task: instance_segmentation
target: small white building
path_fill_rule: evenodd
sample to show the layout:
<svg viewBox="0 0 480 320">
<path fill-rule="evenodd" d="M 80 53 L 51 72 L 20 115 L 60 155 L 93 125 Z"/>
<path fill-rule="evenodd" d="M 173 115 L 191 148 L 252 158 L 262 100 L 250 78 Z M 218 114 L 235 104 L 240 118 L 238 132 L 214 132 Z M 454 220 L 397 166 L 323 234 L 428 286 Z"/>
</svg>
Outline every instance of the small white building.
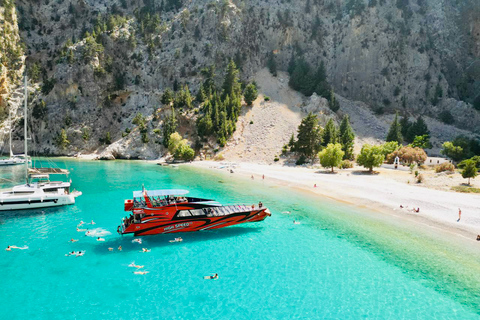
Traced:
<svg viewBox="0 0 480 320">
<path fill-rule="evenodd" d="M 431 166 L 435 166 L 444 163 L 452 163 L 452 160 L 446 158 L 438 157 L 427 157 L 427 159 L 424 164 L 424 165 Z"/>
</svg>

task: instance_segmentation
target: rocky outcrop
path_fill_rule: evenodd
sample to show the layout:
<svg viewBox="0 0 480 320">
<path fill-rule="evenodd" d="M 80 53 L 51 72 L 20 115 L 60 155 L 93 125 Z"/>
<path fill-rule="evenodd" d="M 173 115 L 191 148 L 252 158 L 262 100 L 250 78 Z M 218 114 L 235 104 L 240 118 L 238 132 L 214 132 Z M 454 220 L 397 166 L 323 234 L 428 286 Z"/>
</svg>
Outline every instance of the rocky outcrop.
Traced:
<svg viewBox="0 0 480 320">
<path fill-rule="evenodd" d="M 234 1 L 173 0 L 151 1 L 84 0 L 76 2 L 55 1 L 35 3 L 19 0 L 15 2 L 19 16 L 18 23 L 26 50 L 30 79 L 39 85 L 32 107 L 45 101 L 44 112 L 35 112 L 36 151 L 47 154 L 70 154 L 90 152 L 128 158 L 154 158 L 162 155 L 161 134 L 162 116 L 170 111 L 159 100 L 165 87 L 172 87 L 174 82 L 186 84 L 195 92 L 201 79 L 201 69 L 215 63 L 218 75 L 231 57 L 241 68 L 243 79 L 249 79 L 264 66 L 272 53 L 280 70 L 286 70 L 292 55 L 304 58 L 313 67 L 324 61 L 329 81 L 340 98 L 344 96 L 346 103 L 360 101 L 369 109 L 390 113 L 396 109 L 410 116 L 422 115 L 437 119 L 440 112 L 447 110 L 452 113 L 455 126 L 479 132 L 480 113 L 471 107 L 480 94 L 480 3 L 475 0 L 439 0 L 368 1 L 364 0 Z M 131 121 L 138 112 L 148 118 L 148 143 L 133 138 L 136 128 Z M 326 115 L 329 111 L 321 97 L 314 96 L 304 105 L 304 110 L 322 110 Z M 59 149 L 55 141 L 63 128 L 66 132 L 70 143 L 66 149 Z M 192 122 L 183 126 L 184 133 L 192 143 L 196 140 Z M 196 119 L 184 109 L 186 119 Z M 113 144 L 105 144 L 107 132 Z"/>
</svg>

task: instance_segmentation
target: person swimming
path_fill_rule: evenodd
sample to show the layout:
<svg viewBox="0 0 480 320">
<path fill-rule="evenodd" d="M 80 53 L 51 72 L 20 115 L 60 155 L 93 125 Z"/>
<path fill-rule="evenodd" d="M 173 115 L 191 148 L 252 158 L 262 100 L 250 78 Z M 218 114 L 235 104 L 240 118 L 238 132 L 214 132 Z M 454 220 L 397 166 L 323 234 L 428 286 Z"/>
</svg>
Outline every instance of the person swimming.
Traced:
<svg viewBox="0 0 480 320">
<path fill-rule="evenodd" d="M 176 238 L 173 240 L 168 241 L 171 243 L 179 242 L 181 242 L 184 240 L 180 237 Z"/>
<path fill-rule="evenodd" d="M 122 246 L 121 245 L 118 247 L 118 251 L 122 251 Z"/>
<path fill-rule="evenodd" d="M 297 225 L 302 224 L 298 221 L 294 220 L 293 223 Z"/>
<path fill-rule="evenodd" d="M 110 247 L 107 249 L 111 252 L 114 250 L 112 249 L 114 248 Z"/>
<path fill-rule="evenodd" d="M 99 237 L 98 236 L 97 241 L 105 241 L 105 239 L 100 237 Z"/>
<path fill-rule="evenodd" d="M 73 242 L 71 243 L 75 242 L 80 241 L 72 238 L 69 242 Z"/>
<path fill-rule="evenodd" d="M 79 252 L 75 255 L 78 257 L 83 256 L 85 253 L 85 251 L 77 251 Z"/>
<path fill-rule="evenodd" d="M 134 271 L 133 273 L 135 274 L 144 275 L 150 273 L 147 271 Z"/>
<path fill-rule="evenodd" d="M 218 275 L 216 272 L 214 275 L 208 276 L 204 276 L 204 279 L 209 279 L 216 280 L 218 279 Z"/>
<path fill-rule="evenodd" d="M 92 220 L 90 223 L 91 225 L 95 225 L 96 223 Z"/>
<path fill-rule="evenodd" d="M 142 239 L 138 238 L 137 239 L 133 239 L 132 242 L 132 243 L 136 243 L 135 242 L 139 244 L 142 244 Z"/>
<path fill-rule="evenodd" d="M 86 223 L 82 221 L 80 221 L 80 222 L 77 226 L 77 228 L 83 225 L 84 224 Z"/>
<path fill-rule="evenodd" d="M 146 248 L 142 248 L 142 251 L 140 252 L 150 252 L 151 250 Z"/>
<path fill-rule="evenodd" d="M 133 267 L 139 269 L 144 268 L 144 266 L 142 265 L 136 265 L 135 262 L 133 262 L 127 266 L 129 267 Z"/>
<path fill-rule="evenodd" d="M 8 246 L 6 249 L 7 251 L 11 251 L 11 249 L 16 249 L 25 250 L 29 248 L 28 246 L 19 247 L 14 245 L 10 245 L 12 246 Z"/>
</svg>

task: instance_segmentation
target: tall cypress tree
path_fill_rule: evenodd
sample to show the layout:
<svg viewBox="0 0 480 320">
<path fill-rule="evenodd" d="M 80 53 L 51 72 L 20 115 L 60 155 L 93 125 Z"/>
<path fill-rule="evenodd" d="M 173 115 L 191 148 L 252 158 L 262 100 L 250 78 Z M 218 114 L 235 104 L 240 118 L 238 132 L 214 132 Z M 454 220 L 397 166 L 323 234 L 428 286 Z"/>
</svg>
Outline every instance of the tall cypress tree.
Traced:
<svg viewBox="0 0 480 320">
<path fill-rule="evenodd" d="M 395 116 L 394 120 L 391 125 L 388 133 L 386 139 L 387 142 L 393 141 L 397 141 L 400 145 L 401 143 L 402 145 L 403 139 L 401 132 L 401 126 L 398 120 L 398 111 L 395 115 Z"/>
<path fill-rule="evenodd" d="M 344 152 L 344 159 L 349 160 L 353 160 L 354 158 L 354 154 L 353 152 L 355 135 L 352 128 L 350 124 L 349 117 L 348 115 L 345 115 L 342 120 L 340 127 L 340 135 L 339 139 L 341 144 L 342 144 L 342 149 Z"/>
<path fill-rule="evenodd" d="M 338 142 L 339 138 L 338 131 L 336 126 L 332 118 L 330 118 L 326 125 L 324 129 L 322 143 L 323 146 L 327 146 L 329 144 L 334 144 Z"/>
</svg>

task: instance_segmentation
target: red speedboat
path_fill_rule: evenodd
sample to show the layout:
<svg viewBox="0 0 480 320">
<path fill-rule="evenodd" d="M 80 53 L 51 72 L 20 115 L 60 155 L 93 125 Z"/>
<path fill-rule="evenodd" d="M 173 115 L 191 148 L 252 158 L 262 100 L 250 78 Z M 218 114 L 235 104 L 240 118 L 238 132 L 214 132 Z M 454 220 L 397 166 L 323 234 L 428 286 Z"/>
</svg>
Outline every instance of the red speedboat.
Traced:
<svg viewBox="0 0 480 320">
<path fill-rule="evenodd" d="M 127 234 L 132 233 L 137 236 L 182 232 L 188 232 L 222 228 L 242 223 L 262 221 L 267 217 L 271 215 L 268 209 L 263 207 L 262 203 L 255 205 L 232 205 L 224 206 L 213 200 L 199 198 L 187 197 L 188 191 L 175 189 L 173 190 L 157 190 L 147 191 L 144 189 L 141 191 L 135 191 L 132 199 L 125 200 L 125 211 L 131 211 L 130 216 L 123 219 L 121 225 L 117 227 L 117 232 L 121 234 Z"/>
</svg>

